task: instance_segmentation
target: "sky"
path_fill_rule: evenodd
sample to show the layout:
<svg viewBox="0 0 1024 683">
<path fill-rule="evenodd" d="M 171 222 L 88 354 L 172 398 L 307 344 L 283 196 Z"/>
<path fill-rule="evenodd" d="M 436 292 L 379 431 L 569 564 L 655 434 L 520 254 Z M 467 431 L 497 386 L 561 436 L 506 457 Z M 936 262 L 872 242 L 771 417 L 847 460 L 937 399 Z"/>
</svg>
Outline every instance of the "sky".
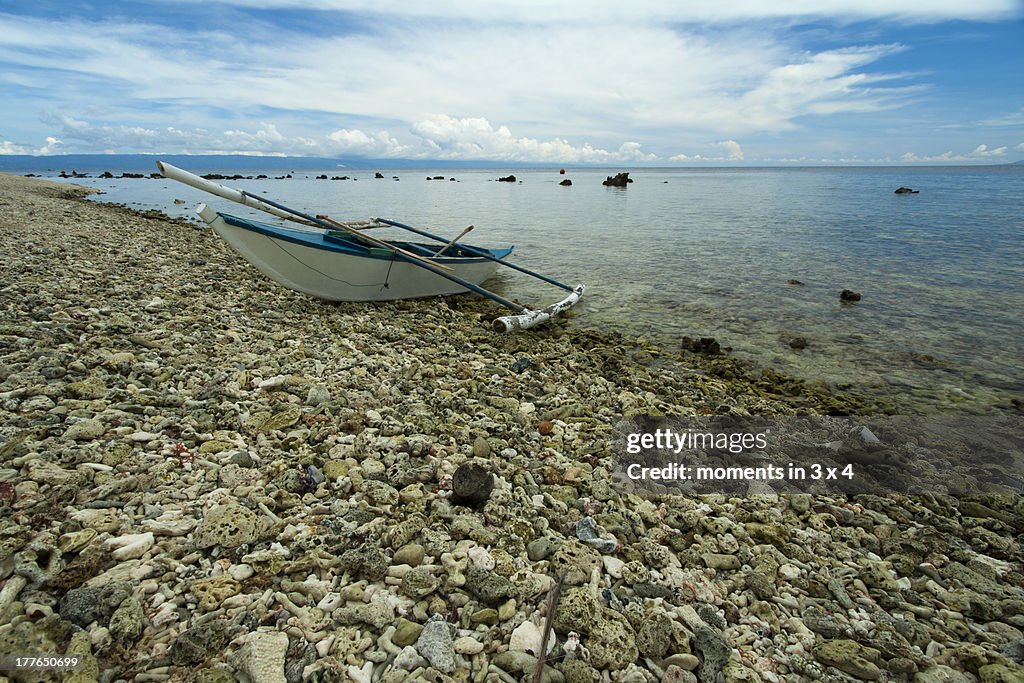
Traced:
<svg viewBox="0 0 1024 683">
<path fill-rule="evenodd" d="M 519 0 L 512 2 L 472 0 L 133 0 L 0 0 L 0 154 L 133 153 L 245 154 L 610 165 L 947 164 L 1016 162 L 1024 155 L 1024 0 Z"/>
</svg>

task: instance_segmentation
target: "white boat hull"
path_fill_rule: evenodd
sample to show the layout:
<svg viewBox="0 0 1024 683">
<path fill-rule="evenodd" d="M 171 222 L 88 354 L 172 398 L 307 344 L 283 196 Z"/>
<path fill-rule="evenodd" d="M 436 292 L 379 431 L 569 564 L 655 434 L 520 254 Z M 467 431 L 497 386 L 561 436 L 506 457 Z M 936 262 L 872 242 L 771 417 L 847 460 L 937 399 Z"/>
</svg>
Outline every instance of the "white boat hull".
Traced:
<svg viewBox="0 0 1024 683">
<path fill-rule="evenodd" d="M 308 231 L 281 229 L 282 237 L 254 231 L 225 221 L 220 215 L 207 209 L 215 218 L 203 216 L 212 227 L 234 250 L 268 277 L 285 287 L 330 301 L 382 301 L 450 295 L 466 293 L 467 289 L 422 267 L 401 259 L 377 258 L 341 253 L 287 238 L 289 234 L 308 235 Z M 494 274 L 498 264 L 481 258 L 441 258 L 434 262 L 451 268 L 450 273 L 474 284 L 482 283 Z"/>
</svg>

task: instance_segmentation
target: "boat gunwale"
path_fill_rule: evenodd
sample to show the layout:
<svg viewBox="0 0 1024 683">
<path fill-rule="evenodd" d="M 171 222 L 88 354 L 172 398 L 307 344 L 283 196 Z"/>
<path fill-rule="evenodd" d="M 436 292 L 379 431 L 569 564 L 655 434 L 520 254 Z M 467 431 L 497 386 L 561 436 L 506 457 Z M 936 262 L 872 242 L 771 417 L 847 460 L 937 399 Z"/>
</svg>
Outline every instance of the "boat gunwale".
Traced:
<svg viewBox="0 0 1024 683">
<path fill-rule="evenodd" d="M 383 260 L 393 260 L 394 253 L 374 253 L 369 246 L 360 244 L 354 239 L 347 239 L 342 235 L 336 240 L 328 239 L 326 233 L 296 230 L 265 223 L 224 213 L 217 211 L 217 215 L 225 224 L 269 237 L 312 248 L 356 257 Z M 489 262 L 486 258 L 471 256 L 423 256 L 432 262 L 457 265 L 466 265 Z M 512 253 L 514 247 L 495 249 L 473 246 L 474 249 L 487 252 L 495 259 L 502 259 Z M 429 250 L 440 248 L 439 246 L 415 242 L 395 241 L 393 245 L 399 248 L 407 248 L 411 245 Z"/>
</svg>

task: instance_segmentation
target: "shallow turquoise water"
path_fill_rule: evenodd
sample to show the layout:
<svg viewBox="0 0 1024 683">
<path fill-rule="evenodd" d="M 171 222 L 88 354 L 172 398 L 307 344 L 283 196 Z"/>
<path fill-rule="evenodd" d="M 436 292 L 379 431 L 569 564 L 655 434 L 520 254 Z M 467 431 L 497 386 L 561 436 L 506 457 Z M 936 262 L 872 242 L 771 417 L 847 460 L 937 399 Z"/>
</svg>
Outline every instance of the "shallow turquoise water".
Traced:
<svg viewBox="0 0 1024 683">
<path fill-rule="evenodd" d="M 716 169 L 634 170 L 635 182 L 623 190 L 600 185 L 608 170 L 569 170 L 565 177 L 551 170 L 386 170 L 382 181 L 373 179 L 373 170 L 297 169 L 295 179 L 225 182 L 298 208 L 342 218 L 387 217 L 451 236 L 472 222 L 471 242 L 488 246 L 516 245 L 515 262 L 571 283 L 586 282 L 589 291 L 574 323 L 643 334 L 675 347 L 681 336 L 713 336 L 739 356 L 808 378 L 896 397 L 920 412 L 994 412 L 1024 394 L 1022 319 L 1024 291 L 1024 166 L 977 168 Z M 76 180 L 108 192 L 97 199 L 184 215 L 199 201 L 240 214 L 246 209 L 167 180 L 87 180 Z M 503 294 L 540 306 L 561 298 L 559 290 L 510 273 L 494 284 Z M 861 303 L 841 306 L 838 293 L 846 288 L 862 293 Z M 315 181 L 319 172 L 356 177 L 356 181 Z M 787 343 L 793 336 L 805 337 L 809 347 L 795 352 Z M 895 195 L 892 190 L 905 184 L 921 191 L 916 195 Z M 455 176 L 458 182 L 424 180 L 433 175 Z M 494 182 L 511 171 L 521 183 Z M 557 185 L 563 177 L 573 179 L 572 188 Z"/>
</svg>

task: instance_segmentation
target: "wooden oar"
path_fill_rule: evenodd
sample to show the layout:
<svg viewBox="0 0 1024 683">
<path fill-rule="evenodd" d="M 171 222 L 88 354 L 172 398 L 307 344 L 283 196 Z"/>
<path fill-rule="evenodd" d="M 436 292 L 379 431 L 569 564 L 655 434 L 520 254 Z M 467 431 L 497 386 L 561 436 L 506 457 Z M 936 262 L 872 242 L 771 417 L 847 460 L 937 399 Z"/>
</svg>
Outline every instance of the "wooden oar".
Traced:
<svg viewBox="0 0 1024 683">
<path fill-rule="evenodd" d="M 439 257 L 448 249 L 454 245 L 457 241 L 463 237 L 468 233 L 474 229 L 474 225 L 470 225 L 463 230 L 460 234 L 455 237 L 449 242 L 441 249 L 436 252 L 435 257 Z"/>
<path fill-rule="evenodd" d="M 429 264 L 450 272 L 452 268 L 443 264 L 430 262 L 425 258 L 401 248 L 384 240 L 372 237 L 359 230 L 352 227 L 342 222 L 331 219 L 325 215 L 316 215 L 317 219 L 356 236 L 370 244 L 401 254 L 409 259 Z"/>
</svg>

